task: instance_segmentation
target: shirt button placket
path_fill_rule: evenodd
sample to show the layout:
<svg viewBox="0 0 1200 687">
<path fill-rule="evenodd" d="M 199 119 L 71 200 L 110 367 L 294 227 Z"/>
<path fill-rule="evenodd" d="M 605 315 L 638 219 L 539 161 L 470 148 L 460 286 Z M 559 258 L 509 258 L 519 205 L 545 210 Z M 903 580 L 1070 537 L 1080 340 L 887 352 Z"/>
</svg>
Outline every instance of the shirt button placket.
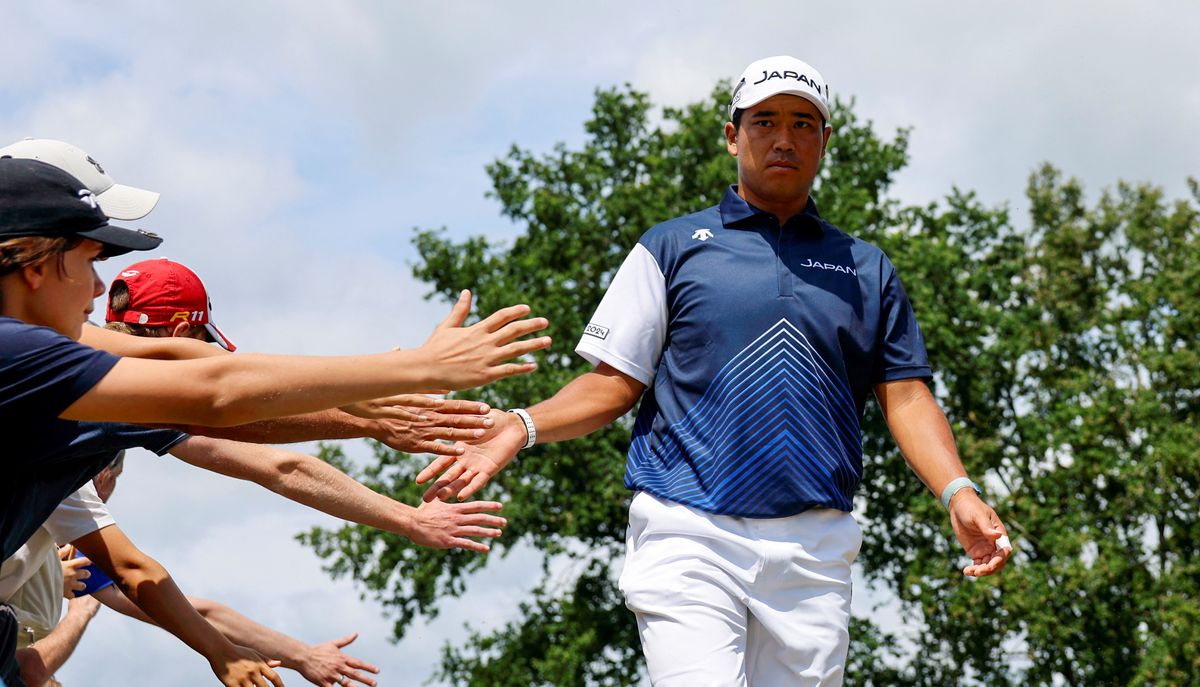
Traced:
<svg viewBox="0 0 1200 687">
<path fill-rule="evenodd" d="M 789 297 L 793 296 L 793 285 L 791 273 L 787 266 L 785 258 L 788 247 L 787 233 L 784 227 L 780 226 L 776 218 L 772 215 L 770 220 L 774 223 L 773 233 L 775 240 L 775 265 L 777 276 L 778 297 Z"/>
</svg>

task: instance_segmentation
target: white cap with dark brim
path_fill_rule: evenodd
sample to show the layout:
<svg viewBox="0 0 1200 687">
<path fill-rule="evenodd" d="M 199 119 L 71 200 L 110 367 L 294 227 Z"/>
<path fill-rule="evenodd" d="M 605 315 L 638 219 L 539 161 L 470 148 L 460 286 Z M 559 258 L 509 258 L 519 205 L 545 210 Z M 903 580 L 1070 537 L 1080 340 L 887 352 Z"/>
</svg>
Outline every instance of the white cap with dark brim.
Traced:
<svg viewBox="0 0 1200 687">
<path fill-rule="evenodd" d="M 73 145 L 53 139 L 27 138 L 0 149 L 0 157 L 7 157 L 38 160 L 62 169 L 81 181 L 94 195 L 102 210 L 109 218 L 128 221 L 140 219 L 150 213 L 159 201 L 160 193 L 116 183 L 90 155 Z"/>
</svg>

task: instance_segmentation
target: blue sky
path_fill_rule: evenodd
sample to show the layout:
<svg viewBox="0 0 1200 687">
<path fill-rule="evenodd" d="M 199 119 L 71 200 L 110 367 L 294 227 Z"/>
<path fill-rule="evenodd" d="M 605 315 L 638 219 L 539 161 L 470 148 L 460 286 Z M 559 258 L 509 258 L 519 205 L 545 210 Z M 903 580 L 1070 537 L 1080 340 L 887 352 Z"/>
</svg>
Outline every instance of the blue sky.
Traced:
<svg viewBox="0 0 1200 687">
<path fill-rule="evenodd" d="M 734 78 L 752 60 L 771 54 L 792 53 L 819 68 L 837 96 L 857 98 L 857 111 L 884 132 L 912 125 L 911 164 L 899 177 L 893 193 L 905 202 L 929 202 L 957 185 L 1019 212 L 1026 176 L 1041 161 L 1051 161 L 1097 192 L 1123 178 L 1160 184 L 1179 197 L 1200 160 L 1200 87 L 1193 44 L 1200 8 L 1167 2 L 947 3 L 802 2 L 508 3 L 269 2 L 139 3 L 115 0 L 102 6 L 72 2 L 13 3 L 5 12 L 6 38 L 0 45 L 0 142 L 29 135 L 65 139 L 87 150 L 121 182 L 162 191 L 160 206 L 138 225 L 166 236 L 161 254 L 186 262 L 207 279 L 221 327 L 243 350 L 319 354 L 366 352 L 420 344 L 445 308 L 420 299 L 426 289 L 410 277 L 411 228 L 445 226 L 458 237 L 481 232 L 501 240 L 518 230 L 497 214 L 483 167 L 514 144 L 544 152 L 560 141 L 579 142 L 595 88 L 629 82 L 661 104 L 678 105 L 701 98 L 721 78 Z M 417 684 L 431 672 L 442 639 L 462 636 L 462 623 L 492 626 L 509 617 L 530 577 L 530 555 L 499 561 L 469 599 L 446 606 L 442 618 L 395 646 L 385 642 L 389 622 L 347 582 L 330 582 L 311 553 L 290 540 L 294 533 L 329 520 L 247 486 L 205 475 L 167 459 L 132 458 L 112 508 L 126 531 L 171 570 L 185 590 L 224 601 L 253 617 L 313 642 L 359 630 L 358 654 L 385 667 L 382 685 Z M 102 612 L 62 676 L 67 684 L 214 684 L 204 661 L 166 634 Z M 124 264 L 105 265 L 107 278 Z"/>
</svg>

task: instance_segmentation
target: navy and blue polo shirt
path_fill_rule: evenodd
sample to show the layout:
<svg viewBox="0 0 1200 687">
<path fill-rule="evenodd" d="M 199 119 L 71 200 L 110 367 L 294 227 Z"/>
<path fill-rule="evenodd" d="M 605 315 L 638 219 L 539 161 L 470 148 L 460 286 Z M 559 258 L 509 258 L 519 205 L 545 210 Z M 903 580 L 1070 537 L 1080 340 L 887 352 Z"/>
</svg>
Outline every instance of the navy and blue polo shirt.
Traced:
<svg viewBox="0 0 1200 687">
<path fill-rule="evenodd" d="M 868 393 L 880 382 L 932 376 L 917 319 L 891 262 L 883 252 L 822 220 L 811 198 L 805 211 L 780 227 L 777 218 L 746 203 L 731 186 L 718 206 L 664 222 L 644 234 L 619 269 L 575 350 L 595 365 L 603 362 L 648 385 L 636 418 L 625 477 L 626 487 L 716 514 L 764 518 L 789 516 L 817 506 L 851 511 L 853 495 L 862 477 L 861 418 Z"/>
</svg>

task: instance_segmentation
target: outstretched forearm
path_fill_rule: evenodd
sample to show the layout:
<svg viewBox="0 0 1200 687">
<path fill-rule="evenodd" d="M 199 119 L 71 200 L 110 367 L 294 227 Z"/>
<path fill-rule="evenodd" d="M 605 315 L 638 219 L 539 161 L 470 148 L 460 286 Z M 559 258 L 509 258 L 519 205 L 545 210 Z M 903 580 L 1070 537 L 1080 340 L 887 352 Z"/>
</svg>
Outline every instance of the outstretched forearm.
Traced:
<svg viewBox="0 0 1200 687">
<path fill-rule="evenodd" d="M 293 669 L 302 663 L 308 646 L 300 641 L 256 622 L 232 609 L 217 602 L 199 597 L 186 596 L 187 600 L 205 620 L 235 644 L 251 648 L 268 658 L 282 661 L 284 666 Z M 158 625 L 119 590 L 110 586 L 96 593 L 96 598 L 111 610 L 152 625 Z"/>
<path fill-rule="evenodd" d="M 419 351 L 397 351 L 377 355 L 329 358 L 248 354 L 195 360 L 169 361 L 122 358 L 97 385 L 60 415 L 65 419 L 142 423 L 159 423 L 226 427 L 266 419 L 325 410 L 355 401 L 426 388 L 430 385 L 429 360 Z"/>
<path fill-rule="evenodd" d="M 462 548 L 485 553 L 489 548 L 472 537 L 498 537 L 506 521 L 489 513 L 501 509 L 501 504 L 488 501 L 449 504 L 435 499 L 425 500 L 416 508 L 403 504 L 369 489 L 333 467 L 314 457 L 266 446 L 199 437 L 191 437 L 170 450 L 173 455 L 196 466 L 229 476 L 252 481 L 289 499 L 341 519 L 400 534 L 420 545 L 438 548 Z"/>
<path fill-rule="evenodd" d="M 534 370 L 535 363 L 505 363 L 550 345 L 549 337 L 517 340 L 548 325 L 543 318 L 524 319 L 528 306 L 508 307 L 469 327 L 460 327 L 470 308 L 470 297 L 465 291 L 451 314 L 421 348 L 366 356 L 338 357 L 310 357 L 243 354 L 198 360 L 164 361 L 122 357 L 99 382 L 61 414 L 62 419 L 156 424 L 192 424 L 219 427 L 323 410 L 365 400 L 432 389 L 464 389 Z"/>
<path fill-rule="evenodd" d="M 28 687 L 41 687 L 62 667 L 73 652 L 81 638 L 84 631 L 98 609 L 98 603 L 89 597 L 80 597 L 69 602 L 67 614 L 47 636 L 18 652 L 17 657 L 21 670 L 22 678 Z"/>
<path fill-rule="evenodd" d="M 285 668 L 296 669 L 303 664 L 308 645 L 281 632 L 260 624 L 229 607 L 208 599 L 188 596 L 188 599 L 200 614 L 231 641 L 236 644 L 253 649 L 268 658 L 280 660 Z"/>
<path fill-rule="evenodd" d="M 73 544 L 115 581 L 120 591 L 156 624 L 177 637 L 191 648 L 212 661 L 216 657 L 232 652 L 233 646 L 194 609 L 176 585 L 165 568 L 137 548 L 116 525 L 111 525 L 77 539 Z"/>
<path fill-rule="evenodd" d="M 641 382 L 605 364 L 601 364 L 597 368 L 574 379 L 551 398 L 526 409 L 534 425 L 537 443 L 564 441 L 582 436 L 606 426 L 629 411 L 646 388 Z M 436 478 L 436 495 L 444 500 L 454 497 L 465 499 L 477 492 L 510 463 L 529 438 L 527 427 L 517 414 L 492 410 L 494 425 L 481 439 L 469 441 L 467 450 L 461 456 L 445 456 L 437 458 L 417 475 L 417 483 L 424 483 Z"/>
<path fill-rule="evenodd" d="M 229 353 L 217 346 L 194 339 L 182 337 L 177 338 L 165 337 L 142 337 L 122 333 L 95 326 L 84 326 L 79 341 L 84 344 L 119 356 L 163 360 L 184 360 L 222 356 Z"/>
<path fill-rule="evenodd" d="M 253 649 L 263 656 L 280 661 L 283 666 L 297 671 L 313 684 L 328 685 L 345 676 L 352 676 L 354 680 L 370 687 L 374 684 L 367 673 L 377 673 L 379 668 L 342 652 L 342 648 L 354 640 L 356 634 L 337 641 L 310 645 L 258 623 L 215 601 L 189 596 L 188 600 L 206 620 L 235 644 Z M 149 624 L 156 624 L 118 590 L 110 585 L 93 595 L 102 603 L 115 611 Z"/>
<path fill-rule="evenodd" d="M 552 397 L 526 409 L 536 426 L 538 444 L 569 440 L 588 434 L 608 425 L 629 411 L 645 391 L 645 385 L 605 364 L 601 364 L 593 370 L 583 374 L 570 382 Z"/>
<path fill-rule="evenodd" d="M 201 437 L 191 437 L 171 449 L 172 455 L 193 465 L 224 475 L 254 482 L 284 497 L 341 519 L 409 536 L 415 508 L 402 504 L 371 490 L 332 466 L 312 456 L 268 446 Z"/>
<path fill-rule="evenodd" d="M 305 414 L 269 419 L 228 427 L 211 427 L 199 425 L 176 425 L 179 430 L 189 434 L 243 442 L 281 444 L 328 440 L 362 438 L 373 438 L 381 434 L 378 422 L 358 417 L 337 409 L 329 409 Z"/>
</svg>

